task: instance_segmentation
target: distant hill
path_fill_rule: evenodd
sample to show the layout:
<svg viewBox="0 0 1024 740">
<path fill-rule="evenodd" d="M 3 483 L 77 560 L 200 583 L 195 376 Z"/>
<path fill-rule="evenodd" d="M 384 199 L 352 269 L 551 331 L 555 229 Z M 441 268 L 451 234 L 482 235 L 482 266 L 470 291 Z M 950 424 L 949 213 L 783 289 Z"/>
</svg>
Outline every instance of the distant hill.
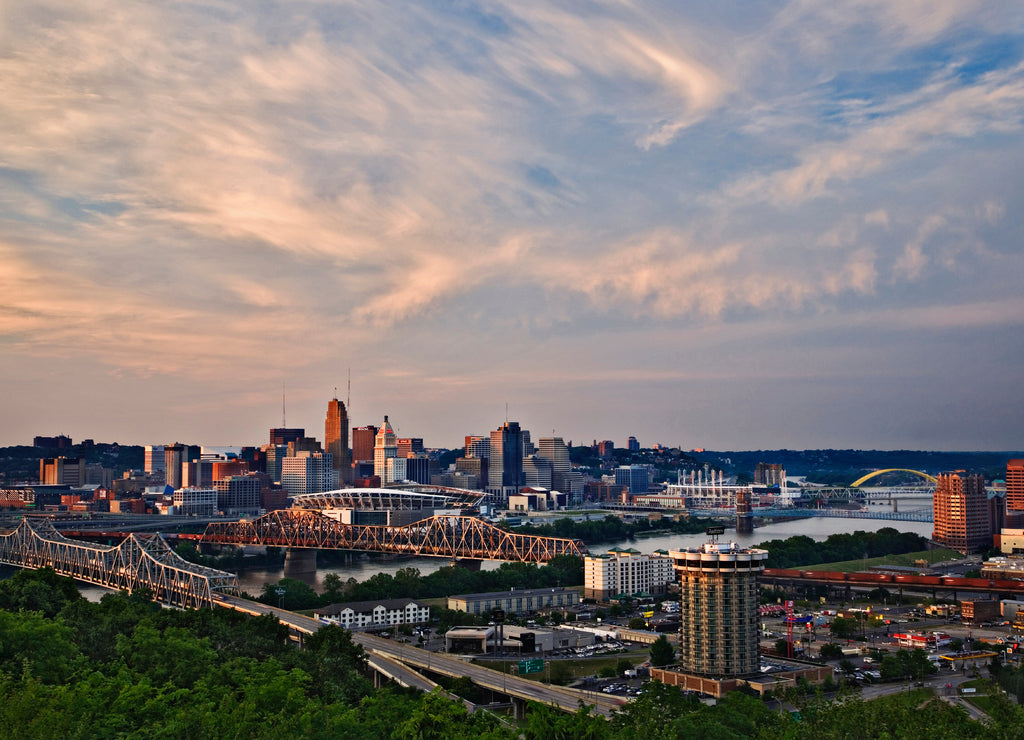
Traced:
<svg viewBox="0 0 1024 740">
<path fill-rule="evenodd" d="M 983 451 L 961 452 L 897 450 L 797 450 L 781 449 L 750 451 L 706 451 L 696 455 L 699 460 L 721 468 L 728 473 L 751 476 L 758 462 L 782 464 L 789 476 L 807 476 L 810 481 L 838 485 L 848 484 L 872 470 L 894 468 L 912 469 L 931 474 L 961 469 L 984 474 L 988 480 L 1005 478 L 1007 460 L 1024 457 L 1024 451 Z"/>
</svg>

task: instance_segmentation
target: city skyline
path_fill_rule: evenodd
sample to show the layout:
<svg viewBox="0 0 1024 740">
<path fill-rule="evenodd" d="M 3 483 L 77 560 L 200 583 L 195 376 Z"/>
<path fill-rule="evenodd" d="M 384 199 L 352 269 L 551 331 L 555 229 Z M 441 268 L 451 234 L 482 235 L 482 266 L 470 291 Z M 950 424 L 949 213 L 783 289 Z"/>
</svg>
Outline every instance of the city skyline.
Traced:
<svg viewBox="0 0 1024 740">
<path fill-rule="evenodd" d="M 315 434 L 324 422 L 324 404 L 352 379 L 345 401 L 352 426 L 376 424 L 389 413 L 399 434 L 451 449 L 512 419 L 538 437 L 554 434 L 577 444 L 604 439 L 709 449 L 874 449 L 1017 450 L 1024 440 L 1023 360 L 1024 8 L 1015 2 L 893 3 L 621 3 L 564 7 L 541 3 L 215 5 L 89 7 L 58 1 L 7 7 L 0 83 L 0 445 L 25 444 L 38 434 L 155 444 L 181 439 L 212 446 L 251 444 L 282 422 L 281 385 L 287 384 L 287 422 Z"/>
</svg>

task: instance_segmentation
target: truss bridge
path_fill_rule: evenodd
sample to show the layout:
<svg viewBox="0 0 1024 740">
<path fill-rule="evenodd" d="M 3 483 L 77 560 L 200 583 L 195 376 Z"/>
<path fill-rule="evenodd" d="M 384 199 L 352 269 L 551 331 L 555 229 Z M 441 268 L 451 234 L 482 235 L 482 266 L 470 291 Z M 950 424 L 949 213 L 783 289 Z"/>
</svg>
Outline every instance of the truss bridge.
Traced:
<svg viewBox="0 0 1024 740">
<path fill-rule="evenodd" d="M 257 519 L 209 524 L 204 534 L 194 539 L 206 544 L 260 545 L 291 548 L 332 549 L 442 557 L 469 560 L 492 560 L 542 563 L 560 555 L 584 556 L 589 552 L 581 540 L 524 535 L 505 531 L 481 519 L 463 516 L 433 516 L 405 526 L 356 525 L 342 523 L 313 510 L 289 509 L 271 512 Z"/>
<path fill-rule="evenodd" d="M 233 574 L 189 563 L 173 552 L 159 534 L 129 534 L 118 546 L 107 546 L 71 540 L 59 533 L 50 521 L 25 518 L 12 532 L 0 535 L 0 562 L 23 568 L 49 567 L 59 574 L 111 589 L 131 592 L 147 588 L 156 600 L 181 608 L 212 606 L 215 593 L 238 594 L 237 577 Z"/>
</svg>

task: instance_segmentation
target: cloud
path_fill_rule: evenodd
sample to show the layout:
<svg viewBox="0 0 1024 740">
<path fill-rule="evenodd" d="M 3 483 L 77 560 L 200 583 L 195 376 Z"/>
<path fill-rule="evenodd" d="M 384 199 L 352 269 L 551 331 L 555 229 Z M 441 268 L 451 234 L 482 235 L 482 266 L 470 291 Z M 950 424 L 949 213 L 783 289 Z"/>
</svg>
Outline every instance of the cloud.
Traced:
<svg viewBox="0 0 1024 740">
<path fill-rule="evenodd" d="M 970 307 L 1011 305 L 1019 272 L 1024 68 L 1014 45 L 1022 13 L 1009 3 L 773 3 L 736 13 L 732 5 L 691 8 L 672 4 L 596 3 L 572 6 L 535 2 L 411 6 L 357 1 L 283 6 L 11 3 L 0 41 L 0 340 L 16 358 L 98 363 L 121 377 L 248 378 L 258 382 L 290 372 L 331 375 L 339 357 L 386 358 L 408 378 L 461 387 L 530 371 L 540 349 L 569 366 L 568 345 L 593 364 L 593 379 L 630 374 L 601 357 L 626 334 L 646 338 L 631 357 L 658 354 L 658 330 L 712 348 L 710 336 L 751 327 L 785 336 L 858 315 L 919 316 L 929 332 L 961 329 L 941 298 L 953 287 L 969 326 L 1002 326 L 995 310 Z M 636 378 L 693 378 L 663 355 Z"/>
</svg>

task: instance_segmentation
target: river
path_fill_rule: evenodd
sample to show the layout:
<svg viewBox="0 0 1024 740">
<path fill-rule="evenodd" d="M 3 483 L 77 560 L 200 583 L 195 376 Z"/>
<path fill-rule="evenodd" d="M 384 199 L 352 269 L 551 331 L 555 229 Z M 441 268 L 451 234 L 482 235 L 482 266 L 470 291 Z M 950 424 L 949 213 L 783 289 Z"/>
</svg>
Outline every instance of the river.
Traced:
<svg viewBox="0 0 1024 740">
<path fill-rule="evenodd" d="M 889 526 L 901 532 L 912 532 L 930 538 L 933 526 L 931 522 L 914 522 L 866 519 L 817 517 L 807 519 L 787 520 L 756 528 L 752 535 L 740 537 L 731 528 L 719 539 L 734 541 L 743 546 L 753 546 L 766 541 L 805 534 L 818 542 L 833 534 L 847 533 L 859 530 L 872 532 Z M 380 573 L 395 574 L 400 568 L 415 568 L 425 575 L 449 564 L 446 558 L 418 557 L 383 559 L 354 556 L 351 563 L 319 567 L 314 580 L 304 579 L 317 590 L 321 590 L 323 577 L 332 572 L 345 580 L 352 578 L 361 581 Z M 707 536 L 702 533 L 688 535 L 672 534 L 646 537 L 601 544 L 589 548 L 594 553 L 604 552 L 615 546 L 649 552 L 659 549 L 669 550 L 697 546 L 707 541 Z M 284 577 L 283 569 L 268 570 L 246 570 L 238 574 L 240 588 L 252 594 L 260 594 L 265 584 L 275 584 Z M 484 570 L 496 570 L 502 563 L 495 561 L 486 561 L 481 565 Z"/>
</svg>

